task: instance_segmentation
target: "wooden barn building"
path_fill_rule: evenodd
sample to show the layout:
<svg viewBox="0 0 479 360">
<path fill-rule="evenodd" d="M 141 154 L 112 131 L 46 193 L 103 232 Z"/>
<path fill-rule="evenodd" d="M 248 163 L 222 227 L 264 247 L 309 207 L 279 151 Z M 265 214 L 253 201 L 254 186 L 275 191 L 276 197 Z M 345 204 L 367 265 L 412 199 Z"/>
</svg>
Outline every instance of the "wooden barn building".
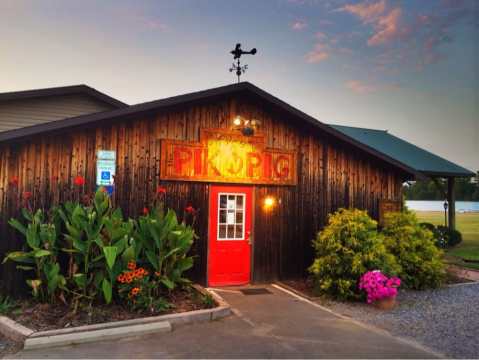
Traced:
<svg viewBox="0 0 479 360">
<path fill-rule="evenodd" d="M 73 179 L 80 174 L 86 179 L 85 191 L 94 191 L 99 184 L 111 186 L 114 205 L 122 208 L 125 216 L 135 216 L 152 203 L 158 185 L 166 187 L 166 204 L 181 214 L 187 203 L 199 210 L 195 228 L 199 236 L 194 246 L 196 257 L 194 276 L 200 283 L 217 286 L 269 281 L 303 275 L 312 260 L 311 239 L 326 223 L 328 214 L 341 207 L 354 207 L 366 210 L 377 219 L 379 212 L 401 202 L 404 181 L 427 177 L 444 177 L 449 179 L 449 199 L 453 202 L 452 191 L 455 177 L 473 175 L 473 173 L 383 131 L 326 125 L 248 82 L 236 84 L 140 104 L 129 106 L 85 86 L 0 94 L 0 255 L 21 247 L 21 241 L 7 223 L 8 219 L 19 214 L 22 192 L 31 191 L 34 207 L 46 207 L 73 198 Z M 18 277 L 13 266 L 3 267 L 0 272 L 4 285 L 11 286 Z M 11 179 L 15 179 L 17 191 L 11 191 Z"/>
</svg>

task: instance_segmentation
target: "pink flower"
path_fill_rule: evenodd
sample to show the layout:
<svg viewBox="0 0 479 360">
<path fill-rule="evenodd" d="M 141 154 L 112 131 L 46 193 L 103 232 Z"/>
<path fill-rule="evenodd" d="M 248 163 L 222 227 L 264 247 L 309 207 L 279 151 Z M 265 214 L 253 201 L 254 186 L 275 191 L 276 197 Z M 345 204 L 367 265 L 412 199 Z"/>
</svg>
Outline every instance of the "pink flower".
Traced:
<svg viewBox="0 0 479 360">
<path fill-rule="evenodd" d="M 393 297 L 397 295 L 397 289 L 401 283 L 400 279 L 397 277 L 393 277 L 389 278 L 380 272 L 376 270 L 367 272 L 360 277 L 359 289 L 364 290 L 367 295 L 367 302 L 370 303 L 384 298 Z"/>
</svg>

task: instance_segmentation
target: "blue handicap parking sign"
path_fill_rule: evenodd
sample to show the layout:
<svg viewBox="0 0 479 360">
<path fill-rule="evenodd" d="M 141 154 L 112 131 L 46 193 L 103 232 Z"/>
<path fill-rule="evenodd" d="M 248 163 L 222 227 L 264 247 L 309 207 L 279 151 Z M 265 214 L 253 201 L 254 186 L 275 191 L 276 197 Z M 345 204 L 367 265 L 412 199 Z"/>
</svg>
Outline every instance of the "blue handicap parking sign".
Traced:
<svg viewBox="0 0 479 360">
<path fill-rule="evenodd" d="M 101 179 L 104 180 L 110 180 L 110 172 L 108 171 L 102 171 L 101 174 Z"/>
</svg>

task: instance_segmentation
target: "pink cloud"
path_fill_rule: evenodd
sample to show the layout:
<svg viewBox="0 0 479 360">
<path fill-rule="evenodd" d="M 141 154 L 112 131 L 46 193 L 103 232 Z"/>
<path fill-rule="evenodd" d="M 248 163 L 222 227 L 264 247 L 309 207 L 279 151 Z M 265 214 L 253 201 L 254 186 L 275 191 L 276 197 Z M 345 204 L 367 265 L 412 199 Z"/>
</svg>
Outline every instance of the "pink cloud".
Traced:
<svg viewBox="0 0 479 360">
<path fill-rule="evenodd" d="M 320 25 L 324 26 L 328 26 L 333 24 L 333 22 L 329 20 L 323 19 L 324 20 L 320 20 L 319 23 Z"/>
<path fill-rule="evenodd" d="M 387 5 L 386 0 L 380 0 L 376 2 L 364 2 L 356 4 L 348 4 L 338 10 L 344 11 L 359 17 L 363 24 L 369 24 L 373 26 L 375 32 L 368 40 L 368 46 L 375 46 L 384 44 L 401 37 L 407 30 L 401 23 L 402 12 L 401 8 L 397 7 L 389 10 Z"/>
<path fill-rule="evenodd" d="M 326 39 L 327 37 L 327 35 L 325 33 L 321 32 L 317 32 L 315 35 L 315 36 L 318 40 L 322 40 L 321 41 Z"/>
<path fill-rule="evenodd" d="M 374 46 L 386 43 L 399 37 L 403 31 L 400 25 L 400 20 L 402 12 L 400 8 L 396 8 L 392 10 L 386 15 L 379 17 L 375 26 L 376 32 L 373 36 L 368 39 L 368 46 Z"/>
<path fill-rule="evenodd" d="M 300 31 L 307 27 L 307 23 L 303 20 L 297 20 L 291 24 L 291 29 L 296 31 Z"/>
<path fill-rule="evenodd" d="M 129 7 L 120 7 L 117 9 L 115 9 L 117 14 L 127 26 L 133 30 L 135 29 L 156 31 L 163 32 L 169 31 L 170 27 L 164 22 L 158 18 L 143 12 L 138 9 Z"/>
<path fill-rule="evenodd" d="M 373 92 L 377 90 L 375 86 L 369 85 L 362 82 L 358 80 L 351 80 L 347 82 L 346 81 L 345 85 L 348 89 L 356 93 L 361 95 L 366 94 Z"/>
<path fill-rule="evenodd" d="M 340 10 L 348 12 L 359 17 L 364 23 L 368 23 L 375 22 L 379 16 L 379 15 L 383 14 L 386 8 L 386 0 L 381 0 L 376 3 L 370 3 L 366 2 L 355 4 L 348 4 L 341 8 Z"/>
<path fill-rule="evenodd" d="M 320 43 L 316 43 L 312 51 L 307 54 L 305 58 L 307 63 L 318 63 L 325 60 L 329 58 L 330 54 L 330 50 L 328 46 L 324 44 Z"/>
</svg>

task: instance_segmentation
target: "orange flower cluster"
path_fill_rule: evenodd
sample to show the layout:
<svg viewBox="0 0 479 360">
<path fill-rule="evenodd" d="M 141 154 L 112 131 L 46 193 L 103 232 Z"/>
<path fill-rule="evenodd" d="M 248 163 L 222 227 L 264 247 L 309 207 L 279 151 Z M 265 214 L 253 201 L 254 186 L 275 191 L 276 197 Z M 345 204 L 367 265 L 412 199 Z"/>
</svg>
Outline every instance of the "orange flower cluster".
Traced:
<svg viewBox="0 0 479 360">
<path fill-rule="evenodd" d="M 121 283 L 130 283 L 134 280 L 136 279 L 140 280 L 145 276 L 149 274 L 147 270 L 142 267 L 138 268 L 136 268 L 136 263 L 131 261 L 127 264 L 127 268 L 131 271 L 127 271 L 117 277 L 117 281 Z"/>
<path fill-rule="evenodd" d="M 138 287 L 136 287 L 132 289 L 131 290 L 129 294 L 129 297 L 133 297 L 137 295 L 139 294 L 137 293 L 139 293 L 141 289 Z"/>
</svg>

